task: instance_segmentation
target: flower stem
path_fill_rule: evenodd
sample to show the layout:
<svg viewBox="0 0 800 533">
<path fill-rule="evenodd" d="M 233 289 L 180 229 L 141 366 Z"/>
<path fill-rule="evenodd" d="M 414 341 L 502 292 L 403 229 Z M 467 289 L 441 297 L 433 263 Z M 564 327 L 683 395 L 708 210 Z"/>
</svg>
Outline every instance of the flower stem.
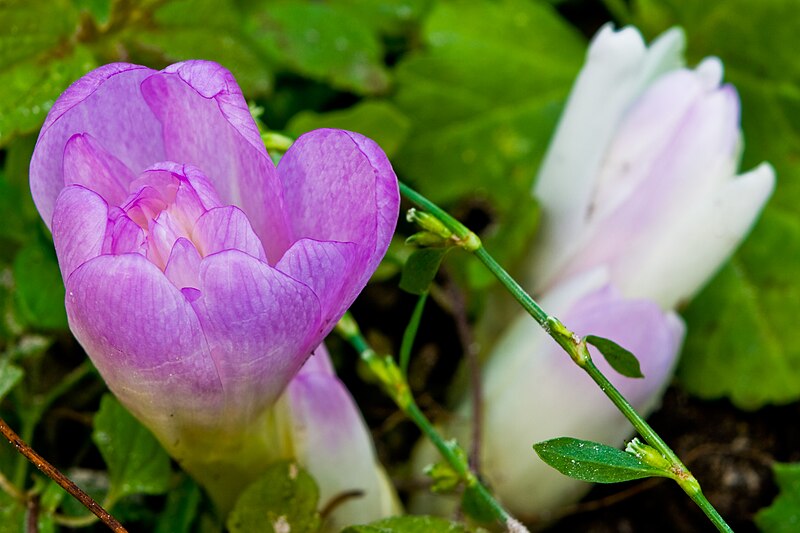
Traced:
<svg viewBox="0 0 800 533">
<path fill-rule="evenodd" d="M 477 248 L 469 249 L 495 276 L 518 302 L 569 355 L 572 360 L 588 374 L 647 442 L 661 453 L 671 464 L 670 469 L 674 479 L 687 494 L 704 512 L 719 531 L 732 532 L 732 530 L 703 494 L 699 483 L 671 449 L 611 383 L 594 364 L 585 342 L 567 328 L 556 318 L 547 314 L 538 304 L 489 253 L 480 243 Z M 404 196 L 440 220 L 447 228 L 464 241 L 476 241 L 469 236 L 475 234 L 435 204 L 406 185 L 401 183 L 400 190 Z"/>
<path fill-rule="evenodd" d="M 434 445 L 463 483 L 475 493 L 492 513 L 495 519 L 509 529 L 513 526 L 516 531 L 526 531 L 498 502 L 470 469 L 466 454 L 454 440 L 446 440 L 441 436 L 418 406 L 412 395 L 404 374 L 391 356 L 380 357 L 369 345 L 361 333 L 353 317 L 348 312 L 337 325 L 336 330 L 342 337 L 354 347 L 368 367 L 380 381 L 383 388 L 401 410 L 409 417 Z"/>
</svg>

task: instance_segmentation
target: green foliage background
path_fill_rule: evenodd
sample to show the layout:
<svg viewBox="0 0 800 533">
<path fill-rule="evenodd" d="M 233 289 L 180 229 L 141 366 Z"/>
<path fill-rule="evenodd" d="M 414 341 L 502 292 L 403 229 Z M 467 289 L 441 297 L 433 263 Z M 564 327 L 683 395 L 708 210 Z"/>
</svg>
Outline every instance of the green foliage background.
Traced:
<svg viewBox="0 0 800 533">
<path fill-rule="evenodd" d="M 571 84 L 583 61 L 588 36 L 610 16 L 601 3 L 590 0 L 332 0 L 325 2 L 281 0 L 0 0 L 0 350 L 0 398 L 7 396 L 0 413 L 33 435 L 43 413 L 42 401 L 82 358 L 69 336 L 63 306 L 64 292 L 50 238 L 31 202 L 26 172 L 38 129 L 55 99 L 71 82 L 100 64 L 126 60 L 158 68 L 193 57 L 218 61 L 231 70 L 269 128 L 295 135 L 317 127 L 339 127 L 359 131 L 377 140 L 388 153 L 400 177 L 459 215 L 478 208 L 490 218 L 482 234 L 487 247 L 504 263 L 514 268 L 531 244 L 538 218 L 537 206 L 528 193 Z M 688 391 L 705 398 L 726 397 L 745 410 L 800 399 L 800 89 L 800 17 L 796 0 L 725 0 L 636 0 L 607 2 L 618 23 L 636 23 L 649 40 L 676 23 L 686 28 L 690 66 L 708 55 L 718 55 L 726 65 L 726 78 L 740 91 L 745 145 L 743 169 L 768 159 L 778 171 L 778 188 L 751 237 L 695 301 L 683 311 L 690 330 L 677 378 Z M 132 492 L 162 492 L 173 486 L 166 509 L 178 532 L 188 529 L 199 495 L 185 479 L 175 479 Z M 0 492 L 0 531 L 18 531 L 23 510 Z M 473 292 L 485 291 L 492 283 L 483 273 L 464 267 L 462 280 Z M 101 447 L 115 491 L 132 483 Z M 0 447 L 0 471 L 20 474 L 19 460 Z M 95 405 L 102 386 L 97 379 L 77 401 L 81 408 Z M 147 523 L 152 517 L 142 516 L 126 493 L 117 509 Z M 54 510 L 63 500 L 53 496 L 49 504 Z M 43 518 L 42 531 L 57 527 Z M 43 497 L 54 490 L 40 482 Z"/>
</svg>

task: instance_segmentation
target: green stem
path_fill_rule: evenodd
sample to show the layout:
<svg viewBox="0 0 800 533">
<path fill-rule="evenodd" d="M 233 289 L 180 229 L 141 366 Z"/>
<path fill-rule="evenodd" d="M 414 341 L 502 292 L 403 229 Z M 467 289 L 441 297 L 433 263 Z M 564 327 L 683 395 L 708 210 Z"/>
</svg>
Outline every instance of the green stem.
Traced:
<svg viewBox="0 0 800 533">
<path fill-rule="evenodd" d="M 529 294 L 497 262 L 481 244 L 475 248 L 468 248 L 495 276 L 521 305 L 569 355 L 573 361 L 587 373 L 647 442 L 659 451 L 671 464 L 671 471 L 673 478 L 689 496 L 705 513 L 719 531 L 728 532 L 732 530 L 703 494 L 699 483 L 671 449 L 611 383 L 594 364 L 585 342 L 567 328 L 557 319 L 547 314 Z M 451 231 L 464 241 L 470 240 L 471 231 L 440 208 L 406 185 L 401 183 L 400 190 L 409 199 L 436 217 Z"/>
<path fill-rule="evenodd" d="M 405 377 L 395 363 L 393 358 L 378 356 L 361 334 L 357 324 L 348 312 L 337 325 L 337 331 L 346 341 L 350 343 L 380 382 L 387 393 L 401 410 L 409 417 L 433 444 L 466 486 L 472 489 L 494 516 L 497 521 L 508 528 L 512 524 L 518 524 L 492 495 L 469 468 L 466 453 L 453 441 L 447 441 L 439 434 L 430 421 L 419 408 L 412 395 Z M 523 528 L 517 531 L 528 531 Z"/>
<path fill-rule="evenodd" d="M 408 325 L 404 333 L 399 354 L 400 367 L 403 375 L 407 377 L 408 367 L 411 353 L 427 298 L 428 292 L 426 291 L 421 294 L 415 307 Z"/>
</svg>

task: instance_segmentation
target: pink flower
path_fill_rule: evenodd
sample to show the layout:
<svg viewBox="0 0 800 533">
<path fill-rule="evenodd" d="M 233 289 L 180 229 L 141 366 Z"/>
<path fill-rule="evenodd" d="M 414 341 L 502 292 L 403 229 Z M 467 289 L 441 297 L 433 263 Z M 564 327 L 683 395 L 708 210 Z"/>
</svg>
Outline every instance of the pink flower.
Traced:
<svg viewBox="0 0 800 533">
<path fill-rule="evenodd" d="M 35 204 L 52 233 L 67 292 L 66 305 L 70 327 L 114 393 L 159 439 L 170 452 L 204 483 L 238 453 L 240 477 L 252 478 L 265 460 L 262 442 L 242 442 L 264 432 L 265 417 L 302 365 L 355 299 L 383 257 L 395 227 L 400 202 L 396 177 L 384 153 L 374 142 L 358 134 L 339 130 L 316 130 L 298 139 L 276 168 L 267 154 L 243 96 L 231 74 L 218 64 L 189 60 L 158 72 L 137 65 L 113 64 L 94 70 L 73 84 L 55 103 L 40 133 L 29 171 Z"/>
</svg>

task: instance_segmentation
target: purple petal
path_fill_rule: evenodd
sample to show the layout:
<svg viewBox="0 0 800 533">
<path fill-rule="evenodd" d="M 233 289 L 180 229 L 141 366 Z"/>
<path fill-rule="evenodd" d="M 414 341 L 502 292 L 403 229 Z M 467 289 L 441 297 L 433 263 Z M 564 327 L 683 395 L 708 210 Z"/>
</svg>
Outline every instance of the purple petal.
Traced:
<svg viewBox="0 0 800 533">
<path fill-rule="evenodd" d="M 322 311 L 322 320 L 323 336 L 327 335 L 355 299 L 363 287 L 361 276 L 363 272 L 364 255 L 355 243 L 330 242 L 322 242 L 309 239 L 302 239 L 293 244 L 276 266 L 277 269 L 310 287 L 319 298 Z"/>
<path fill-rule="evenodd" d="M 192 303 L 201 321 L 226 394 L 226 402 L 234 412 L 242 413 L 245 419 L 254 416 L 275 400 L 302 365 L 314 347 L 319 344 L 319 304 L 317 298 L 309 288 L 241 251 L 232 250 L 218 253 L 204 258 L 200 268 L 200 290 L 203 295 Z"/>
<path fill-rule="evenodd" d="M 298 460 L 314 477 L 320 487 L 320 502 L 323 506 L 341 493 L 354 490 L 363 491 L 363 496 L 347 501 L 337 508 L 326 527 L 334 529 L 357 522 L 371 521 L 387 516 L 391 512 L 390 497 L 383 485 L 370 435 L 355 403 L 347 390 L 335 375 L 324 372 L 307 372 L 299 374 L 292 381 L 287 390 L 293 428 L 295 453 Z M 317 357 L 325 355 L 324 346 L 320 346 Z"/>
<path fill-rule="evenodd" d="M 198 219 L 193 230 L 194 241 L 199 247 L 199 252 L 204 256 L 227 250 L 239 250 L 261 261 L 266 262 L 266 256 L 260 241 L 253 231 L 245 214 L 233 205 L 209 210 Z"/>
<path fill-rule="evenodd" d="M 184 238 L 179 238 L 175 242 L 166 265 L 165 274 L 170 281 L 178 288 L 182 289 L 187 287 L 196 289 L 200 286 L 199 279 L 199 274 L 201 259 L 200 255 L 192 243 L 188 240 Z"/>
<path fill-rule="evenodd" d="M 353 242 L 366 250 L 367 258 L 357 284 L 361 289 L 384 255 L 395 227 L 399 208 L 399 195 L 397 179 L 385 155 L 377 144 L 361 135 L 341 130 L 321 129 L 303 135 L 293 145 L 281 160 L 278 171 L 285 190 L 286 207 L 295 239 L 307 238 L 323 241 Z"/>
<path fill-rule="evenodd" d="M 76 134 L 69 139 L 64 151 L 63 171 L 65 185 L 82 185 L 88 189 L 96 192 L 112 205 L 119 206 L 123 204 L 128 195 L 128 185 L 136 178 L 128 167 L 113 155 L 107 152 L 95 138 L 88 134 Z"/>
<path fill-rule="evenodd" d="M 221 383 L 196 315 L 179 290 L 148 260 L 136 253 L 117 256 L 100 256 L 80 266 L 67 280 L 66 307 L 71 329 L 115 395 L 163 441 L 175 446 L 183 428 L 218 427 L 225 418 Z"/>
<path fill-rule="evenodd" d="M 274 166 L 265 149 L 241 92 L 232 75 L 218 64 L 204 61 L 189 61 L 170 66 L 166 70 L 147 79 L 142 85 L 144 98 L 163 126 L 159 133 L 166 148 L 166 159 L 189 163 L 199 168 L 211 180 L 224 204 L 236 205 L 244 211 L 265 248 L 271 262 L 276 262 L 290 243 L 283 205 L 281 188 Z"/>
<path fill-rule="evenodd" d="M 108 206 L 103 198 L 94 192 L 80 186 L 68 186 L 60 193 L 56 202 L 52 225 L 53 237 L 62 277 L 66 281 L 75 269 L 87 261 L 102 254 L 109 224 L 108 215 Z"/>
<path fill-rule="evenodd" d="M 104 252 L 116 255 L 127 253 L 134 253 L 145 254 L 145 238 L 144 231 L 132 220 L 124 214 L 120 214 L 113 223 L 113 227 L 111 230 L 111 242 L 106 241 L 104 248 Z"/>
<path fill-rule="evenodd" d="M 140 82 L 154 71 L 135 65 L 117 63 L 98 68 L 75 82 L 58 99 L 49 113 L 41 132 L 31 161 L 30 174 L 31 189 L 34 201 L 46 224 L 50 226 L 56 199 L 64 185 L 63 166 L 63 155 L 68 139 L 77 133 L 87 133 L 102 141 L 105 148 L 136 175 L 153 162 L 165 160 L 159 123 L 141 97 Z"/>
</svg>

